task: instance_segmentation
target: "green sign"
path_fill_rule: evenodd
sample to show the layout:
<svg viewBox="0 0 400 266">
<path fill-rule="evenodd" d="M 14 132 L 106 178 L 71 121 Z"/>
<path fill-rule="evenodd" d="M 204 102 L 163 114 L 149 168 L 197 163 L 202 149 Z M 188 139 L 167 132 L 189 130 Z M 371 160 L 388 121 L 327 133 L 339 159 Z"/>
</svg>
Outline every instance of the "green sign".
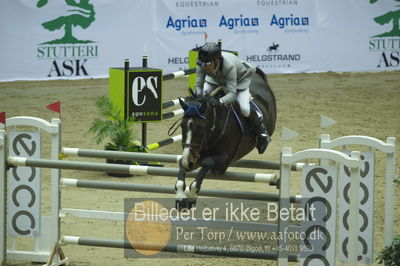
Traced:
<svg viewBox="0 0 400 266">
<path fill-rule="evenodd" d="M 144 68 L 137 68 L 129 68 L 125 74 L 125 68 L 110 68 L 109 73 L 109 98 L 117 108 L 121 110 L 121 114 L 135 122 L 154 122 L 162 120 L 162 69 Z"/>
</svg>

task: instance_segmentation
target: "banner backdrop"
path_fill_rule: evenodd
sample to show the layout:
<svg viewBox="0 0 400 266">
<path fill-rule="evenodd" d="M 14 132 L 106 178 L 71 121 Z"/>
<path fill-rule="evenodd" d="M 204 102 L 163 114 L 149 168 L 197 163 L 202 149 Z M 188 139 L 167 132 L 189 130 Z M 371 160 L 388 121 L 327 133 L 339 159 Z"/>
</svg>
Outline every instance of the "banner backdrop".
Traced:
<svg viewBox="0 0 400 266">
<path fill-rule="evenodd" d="M 310 0 L 201 0 L 57 0 L 2 0 L 0 4 L 0 81 L 23 80 L 69 79 L 107 77 L 109 67 L 122 67 L 124 58 L 131 58 L 131 66 L 140 66 L 142 56 L 149 55 L 149 66 L 163 69 L 165 73 L 187 68 L 189 50 L 204 43 L 206 35 L 208 41 L 222 40 L 223 48 L 238 51 L 240 58 L 261 68 L 267 73 L 287 73 L 341 71 L 376 71 L 400 69 L 400 0 L 342 0 L 332 1 Z"/>
</svg>

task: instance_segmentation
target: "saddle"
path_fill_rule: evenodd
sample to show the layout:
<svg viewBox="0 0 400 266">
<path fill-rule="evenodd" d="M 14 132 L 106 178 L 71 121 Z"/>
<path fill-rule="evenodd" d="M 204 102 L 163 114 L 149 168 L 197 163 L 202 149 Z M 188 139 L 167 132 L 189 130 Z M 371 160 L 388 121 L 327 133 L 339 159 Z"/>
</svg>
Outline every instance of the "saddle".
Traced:
<svg viewBox="0 0 400 266">
<path fill-rule="evenodd" d="M 254 134 L 254 127 L 250 126 L 246 119 L 241 113 L 239 105 L 236 101 L 235 103 L 231 105 L 230 111 L 238 124 L 241 130 L 241 133 L 238 141 L 236 146 L 236 150 L 233 155 L 230 161 L 234 161 L 238 154 L 238 152 L 241 148 L 241 145 L 244 145 L 242 141 L 242 138 L 246 135 Z M 264 119 L 261 111 L 257 105 L 252 99 L 250 102 L 250 108 L 255 111 L 260 119 Z"/>
<path fill-rule="evenodd" d="M 242 134 L 248 134 L 252 132 L 253 128 L 249 126 L 245 119 L 241 113 L 239 105 L 235 100 L 235 102 L 231 104 L 232 109 L 231 107 L 230 109 L 241 130 Z M 257 114 L 260 120 L 264 119 L 263 118 L 263 115 L 261 111 L 257 105 L 254 101 L 255 100 L 251 100 L 250 103 L 250 109 L 255 111 Z M 225 95 L 225 91 L 223 86 L 219 86 L 212 94 L 214 96 L 215 96 L 219 98 L 223 97 Z"/>
<path fill-rule="evenodd" d="M 252 132 L 253 128 L 249 126 L 245 119 L 241 113 L 239 106 L 237 102 L 236 101 L 233 105 L 233 108 L 231 108 L 232 112 L 233 113 L 235 118 L 241 129 L 242 134 L 248 134 Z M 255 100 L 251 100 L 250 103 L 250 109 L 255 111 L 260 119 L 261 120 L 263 119 L 263 115 L 261 111 L 257 105 L 254 101 Z"/>
</svg>

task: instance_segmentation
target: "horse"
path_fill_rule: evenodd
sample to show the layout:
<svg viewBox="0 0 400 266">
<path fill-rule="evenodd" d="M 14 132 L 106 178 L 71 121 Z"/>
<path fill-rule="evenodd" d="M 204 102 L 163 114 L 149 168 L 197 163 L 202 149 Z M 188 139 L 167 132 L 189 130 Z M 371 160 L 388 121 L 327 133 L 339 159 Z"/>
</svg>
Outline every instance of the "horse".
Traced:
<svg viewBox="0 0 400 266">
<path fill-rule="evenodd" d="M 244 129 L 243 123 L 244 119 L 236 118 L 236 116 L 241 116 L 237 103 L 232 104 L 228 106 L 219 105 L 214 107 L 210 104 L 210 98 L 219 96 L 208 96 L 196 97 L 188 102 L 180 100 L 180 104 L 185 112 L 181 121 L 182 137 L 182 157 L 179 164 L 179 171 L 177 181 L 175 185 L 176 199 L 175 204 L 178 210 L 189 209 L 195 206 L 198 194 L 200 190 L 204 178 L 210 170 L 217 174 L 224 174 L 231 163 L 241 158 L 253 150 L 256 145 L 256 136 L 253 129 Z M 250 84 L 250 92 L 254 102 L 257 106 L 263 117 L 263 123 L 271 137 L 275 129 L 276 117 L 276 103 L 274 94 L 269 85 L 266 76 L 262 70 L 257 68 Z M 194 181 L 187 187 L 185 181 L 186 172 L 195 170 L 200 167 L 201 168 Z"/>
<path fill-rule="evenodd" d="M 279 44 L 275 44 L 273 41 L 273 45 L 268 48 L 267 51 L 271 52 L 274 51 L 278 51 Z"/>
</svg>

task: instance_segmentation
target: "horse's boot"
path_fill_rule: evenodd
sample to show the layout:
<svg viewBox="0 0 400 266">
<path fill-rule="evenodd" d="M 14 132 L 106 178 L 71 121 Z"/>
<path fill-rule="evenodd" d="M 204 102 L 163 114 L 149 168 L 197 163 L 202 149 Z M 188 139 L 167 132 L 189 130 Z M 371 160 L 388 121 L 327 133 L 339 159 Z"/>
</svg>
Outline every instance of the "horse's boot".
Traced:
<svg viewBox="0 0 400 266">
<path fill-rule="evenodd" d="M 254 128 L 255 132 L 257 136 L 257 149 L 259 154 L 263 154 L 271 140 L 271 139 L 263 123 L 262 118 L 263 117 L 259 117 L 256 111 L 251 109 L 249 117 L 247 119 Z"/>
</svg>

